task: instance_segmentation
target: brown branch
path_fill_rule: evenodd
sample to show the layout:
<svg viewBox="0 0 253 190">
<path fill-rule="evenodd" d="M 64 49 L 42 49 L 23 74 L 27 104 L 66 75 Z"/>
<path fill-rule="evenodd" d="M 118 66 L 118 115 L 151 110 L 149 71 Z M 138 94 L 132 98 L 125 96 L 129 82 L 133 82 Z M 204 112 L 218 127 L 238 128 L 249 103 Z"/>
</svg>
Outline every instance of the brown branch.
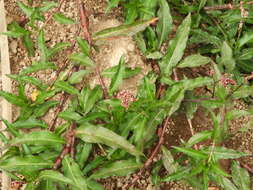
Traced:
<svg viewBox="0 0 253 190">
<path fill-rule="evenodd" d="M 229 4 L 219 5 L 212 6 L 208 6 L 204 7 L 204 10 L 208 11 L 219 10 L 227 10 L 236 9 L 240 8 L 240 5 L 232 5 L 230 2 Z M 253 3 L 253 1 L 249 1 L 251 2 L 244 3 L 244 5 L 252 5 Z"/>
<path fill-rule="evenodd" d="M 74 152 L 73 147 L 74 142 L 75 138 L 75 133 L 74 129 L 76 128 L 76 124 L 74 122 L 70 127 L 66 134 L 66 143 L 62 150 L 60 154 L 56 159 L 54 164 L 53 169 L 58 169 L 60 166 L 64 157 L 68 154 Z"/>
<path fill-rule="evenodd" d="M 242 163 L 242 162 L 238 160 L 241 166 L 246 169 L 246 170 L 252 174 L 253 174 L 253 168 L 252 168 L 248 165 L 244 163 Z"/>
<path fill-rule="evenodd" d="M 80 21 L 84 36 L 84 40 L 85 38 L 89 43 L 91 46 L 92 42 L 91 35 L 89 31 L 89 21 L 88 16 L 83 3 L 81 0 L 77 0 L 79 8 L 80 16 Z"/>
<path fill-rule="evenodd" d="M 57 122 L 58 116 L 58 115 L 63 109 L 65 104 L 68 99 L 69 95 L 65 92 L 64 91 L 61 97 L 60 102 L 60 103 L 56 109 L 54 113 L 54 117 L 51 121 L 48 128 L 49 131 L 54 131 L 56 122 Z"/>
<path fill-rule="evenodd" d="M 159 153 L 160 149 L 164 142 L 165 134 L 168 124 L 170 118 L 168 117 L 166 117 L 163 122 L 162 127 L 162 131 L 160 135 L 159 136 L 159 140 L 157 144 L 149 157 L 146 161 L 143 167 L 142 168 L 131 182 L 131 183 L 125 185 L 123 188 L 124 189 L 128 190 L 131 186 L 135 185 L 138 180 L 139 180 L 143 173 L 152 163 L 154 159 L 157 155 Z"/>
<path fill-rule="evenodd" d="M 89 31 L 89 21 L 88 16 L 83 3 L 81 0 L 77 0 L 77 2 L 79 7 L 80 17 L 80 21 L 82 29 L 84 36 L 84 37 L 89 43 L 91 46 L 92 42 L 91 35 Z M 96 69 L 96 73 L 99 79 L 99 82 L 102 87 L 104 98 L 109 98 L 108 91 L 105 84 L 102 76 L 98 67 L 97 65 Z"/>
</svg>

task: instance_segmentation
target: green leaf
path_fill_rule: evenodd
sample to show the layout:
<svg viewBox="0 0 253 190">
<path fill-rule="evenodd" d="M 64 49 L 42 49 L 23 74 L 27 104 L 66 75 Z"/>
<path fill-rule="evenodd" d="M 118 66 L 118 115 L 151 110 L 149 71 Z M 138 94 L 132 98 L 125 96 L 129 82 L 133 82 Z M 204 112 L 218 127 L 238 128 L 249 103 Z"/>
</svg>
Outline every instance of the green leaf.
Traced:
<svg viewBox="0 0 253 190">
<path fill-rule="evenodd" d="M 174 173 L 167 176 L 162 179 L 163 182 L 167 182 L 171 181 L 180 180 L 186 177 L 189 172 L 190 168 L 181 168 L 181 169 Z"/>
<path fill-rule="evenodd" d="M 186 147 L 191 147 L 193 145 L 208 139 L 212 137 L 213 132 L 211 131 L 204 131 L 197 133 L 192 136 L 188 141 L 186 145 Z"/>
<path fill-rule="evenodd" d="M 83 80 L 84 76 L 85 76 L 90 73 L 88 72 L 90 71 L 84 70 L 80 70 L 72 74 L 68 81 L 69 81 L 70 84 L 75 84 L 79 83 Z"/>
<path fill-rule="evenodd" d="M 60 51 L 70 46 L 71 46 L 71 44 L 67 42 L 61 42 L 59 43 L 58 43 L 52 48 L 48 50 L 48 58 L 50 58 Z"/>
<path fill-rule="evenodd" d="M 81 92 L 81 94 L 79 98 L 80 104 L 83 110 L 83 113 L 84 115 L 90 112 L 94 106 L 96 102 L 102 98 L 103 94 L 103 92 L 100 86 L 96 86 L 94 89 L 90 90 L 89 87 L 83 88 Z"/>
<path fill-rule="evenodd" d="M 238 162 L 239 161 L 233 161 L 232 166 L 232 177 L 233 181 L 237 187 L 241 190 L 250 190 L 251 188 L 251 180 L 249 174 L 246 169 L 242 168 Z"/>
<path fill-rule="evenodd" d="M 31 182 L 27 184 L 24 190 L 36 190 L 36 186 L 34 182 Z"/>
<path fill-rule="evenodd" d="M 77 149 L 76 160 L 80 166 L 82 170 L 82 168 L 83 168 L 86 161 L 87 161 L 92 149 L 92 144 L 87 143 L 83 143 L 82 141 L 77 145 Z"/>
<path fill-rule="evenodd" d="M 153 19 L 146 21 L 138 21 L 134 23 L 130 24 L 121 25 L 116 27 L 108 28 L 101 31 L 97 32 L 92 35 L 92 39 L 95 41 L 100 40 L 112 39 L 117 37 L 132 36 L 136 34 L 141 31 L 145 30 L 149 25 L 154 23 L 155 21 L 156 23 L 157 18 L 153 18 Z"/>
<path fill-rule="evenodd" d="M 76 135 L 84 141 L 90 143 L 99 143 L 107 145 L 114 148 L 121 148 L 125 150 L 131 154 L 136 156 L 141 155 L 143 154 L 140 152 L 131 144 L 124 138 L 120 136 L 112 131 L 106 128 L 99 126 L 95 126 L 87 123 L 86 125 L 83 125 L 76 130 Z"/>
<path fill-rule="evenodd" d="M 162 58 L 163 56 L 163 54 L 157 51 L 154 52 L 146 54 L 146 58 L 148 59 L 152 59 L 157 60 Z"/>
<path fill-rule="evenodd" d="M 98 169 L 94 174 L 90 176 L 90 178 L 97 179 L 109 177 L 114 176 L 126 176 L 134 172 L 138 169 L 142 167 L 142 164 L 136 162 L 132 160 L 119 160 L 121 161 L 112 162 L 114 163 L 107 164 Z"/>
<path fill-rule="evenodd" d="M 30 32 L 28 32 L 23 36 L 22 40 L 26 49 L 28 50 L 28 55 L 30 56 L 34 56 L 35 54 L 34 44 L 30 36 Z"/>
<path fill-rule="evenodd" d="M 87 41 L 81 38 L 82 37 L 77 37 L 77 39 L 76 39 L 80 49 L 81 49 L 82 53 L 88 56 L 89 56 L 90 52 L 90 46 Z"/>
<path fill-rule="evenodd" d="M 38 37 L 38 47 L 40 51 L 40 60 L 44 62 L 48 60 L 48 55 L 49 53 L 47 48 L 46 46 L 45 39 L 44 35 L 45 36 L 44 30 L 40 30 Z"/>
<path fill-rule="evenodd" d="M 39 11 L 46 12 L 53 8 L 58 6 L 58 3 L 51 1 L 44 1 L 42 5 L 43 6 L 39 8 Z"/>
<path fill-rule="evenodd" d="M 213 151 L 211 148 L 207 149 L 203 149 L 202 152 L 206 154 L 211 154 L 209 153 L 214 152 L 212 153 L 217 160 L 222 159 L 235 159 L 239 158 L 243 156 L 247 156 L 250 155 L 242 152 L 240 152 L 232 149 L 228 149 L 224 147 L 215 147 L 215 148 Z"/>
<path fill-rule="evenodd" d="M 36 118 L 30 118 L 27 120 L 17 121 L 11 124 L 16 128 L 18 129 L 22 128 L 26 128 L 27 129 L 36 127 L 47 128 L 47 124 L 44 121 L 35 119 Z"/>
<path fill-rule="evenodd" d="M 133 69 L 129 67 L 125 67 L 125 71 L 123 76 L 123 80 L 124 79 L 130 78 L 140 73 L 141 69 L 142 68 L 135 68 Z M 115 73 L 116 74 L 119 67 L 119 65 L 117 65 L 112 67 L 111 67 L 107 69 L 102 72 L 102 75 L 109 78 L 113 78 L 114 75 L 115 77 Z"/>
<path fill-rule="evenodd" d="M 56 81 L 54 85 L 56 87 L 70 94 L 75 95 L 79 94 L 79 91 L 74 87 L 67 82 L 63 81 Z"/>
<path fill-rule="evenodd" d="M 64 174 L 67 178 L 71 179 L 77 188 L 72 189 L 74 190 L 76 189 L 81 190 L 88 190 L 87 185 L 87 181 L 84 177 L 81 170 L 80 169 L 77 163 L 71 158 L 67 155 L 68 156 L 65 156 L 62 162 L 63 170 Z"/>
<path fill-rule="evenodd" d="M 177 147 L 173 146 L 173 148 L 180 152 L 182 152 L 187 155 L 194 158 L 199 159 L 204 159 L 208 158 L 208 154 L 201 151 L 196 150 L 189 148 Z"/>
<path fill-rule="evenodd" d="M 31 171 L 43 169 L 52 167 L 53 166 L 53 162 L 49 161 L 47 161 L 38 156 L 34 156 L 28 155 L 30 156 L 14 156 L 5 160 L 0 161 L 0 168 L 4 170 L 11 171 L 19 172 L 26 171 Z"/>
<path fill-rule="evenodd" d="M 182 23 L 179 27 L 176 34 L 176 37 L 170 41 L 168 46 L 167 53 L 159 64 L 161 71 L 163 74 L 164 75 L 170 75 L 172 72 L 172 70 L 177 64 L 181 59 L 184 53 L 184 51 L 186 47 L 186 43 L 187 43 L 190 30 L 191 26 L 191 15 L 189 14 Z"/>
<path fill-rule="evenodd" d="M 48 86 L 44 84 L 38 79 L 34 77 L 22 75 L 8 74 L 7 76 L 12 79 L 15 80 L 20 81 L 22 82 L 31 84 L 37 87 L 42 90 L 44 90 L 48 88 Z"/>
<path fill-rule="evenodd" d="M 75 63 L 89 67 L 93 67 L 94 65 L 93 61 L 87 56 L 83 53 L 74 53 L 68 58 L 71 60 Z"/>
<path fill-rule="evenodd" d="M 117 71 L 113 77 L 111 81 L 109 90 L 110 94 L 110 95 L 114 95 L 113 94 L 118 88 L 121 84 L 123 80 L 123 78 L 125 71 L 125 62 L 124 57 L 121 57 Z"/>
<path fill-rule="evenodd" d="M 234 70 L 235 66 L 235 64 L 236 64 L 234 59 L 233 58 L 233 52 L 232 48 L 228 45 L 226 41 L 224 41 L 222 46 L 221 49 L 221 61 L 222 63 L 225 67 L 227 71 L 228 72 L 232 72 Z"/>
<path fill-rule="evenodd" d="M 72 19 L 67 17 L 63 14 L 59 13 L 55 13 L 53 16 L 54 20 L 58 22 L 60 24 L 75 24 L 75 21 Z"/>
<path fill-rule="evenodd" d="M 157 32 L 159 41 L 159 45 L 158 47 L 160 48 L 163 42 L 167 39 L 169 34 L 172 30 L 172 23 L 173 25 L 172 17 L 170 13 L 170 9 L 167 1 L 165 0 L 159 0 L 160 8 L 158 12 L 159 21 L 157 25 Z"/>
<path fill-rule="evenodd" d="M 44 103 L 37 106 L 36 107 L 34 110 L 34 114 L 33 112 L 35 118 L 41 117 L 45 115 L 48 111 L 49 109 L 57 105 L 59 103 L 56 101 L 48 101 Z"/>
<path fill-rule="evenodd" d="M 65 142 L 62 138 L 55 134 L 49 131 L 35 131 L 33 132 L 27 133 L 13 139 L 10 142 L 11 145 L 25 144 L 40 145 L 47 145 L 54 146 L 60 144 L 64 144 Z"/>
<path fill-rule="evenodd" d="M 61 118 L 65 119 L 66 120 L 73 121 L 77 121 L 83 118 L 82 117 L 82 116 L 76 112 L 72 111 L 71 111 L 65 110 L 67 111 L 60 112 L 58 116 Z"/>
<path fill-rule="evenodd" d="M 238 190 L 235 186 L 230 180 L 225 177 L 222 177 L 221 180 L 221 186 L 226 190 Z"/>
<path fill-rule="evenodd" d="M 18 38 L 23 37 L 25 34 L 21 32 L 17 31 L 8 31 L 6 32 L 0 33 L 7 36 L 9 37 L 16 38 Z"/>
<path fill-rule="evenodd" d="M 22 98 L 14 94 L 8 92 L 2 91 L 0 89 L 0 97 L 2 97 L 12 104 L 22 107 L 28 106 L 27 105 L 26 99 L 25 101 L 23 98 Z"/>
<path fill-rule="evenodd" d="M 244 85 L 242 86 L 233 93 L 232 96 L 233 98 L 238 99 L 245 98 L 249 96 L 253 95 L 253 86 Z"/>
<path fill-rule="evenodd" d="M 177 171 L 178 166 L 175 162 L 173 157 L 170 151 L 164 146 L 162 146 L 162 161 L 164 166 L 168 173 L 169 174 L 171 174 Z"/>
<path fill-rule="evenodd" d="M 208 57 L 203 56 L 199 54 L 192 54 L 194 55 L 187 56 L 183 61 L 178 64 L 179 69 L 180 68 L 191 67 L 196 67 L 204 65 L 210 63 L 211 59 Z"/>
<path fill-rule="evenodd" d="M 24 75 L 39 71 L 44 70 L 51 69 L 55 70 L 53 69 L 56 69 L 56 67 L 54 63 L 50 62 L 32 62 L 34 63 L 30 66 L 24 69 L 19 73 L 22 75 Z"/>
<path fill-rule="evenodd" d="M 242 36 L 238 42 L 238 47 L 240 48 L 249 42 L 252 42 L 253 38 L 253 32 L 245 32 L 243 36 Z"/>
<path fill-rule="evenodd" d="M 17 4 L 22 11 L 28 16 L 26 17 L 30 17 L 33 13 L 35 9 L 31 7 L 26 6 L 25 4 L 20 1 L 18 1 Z"/>
<path fill-rule="evenodd" d="M 74 185 L 73 181 L 70 179 L 64 176 L 64 175 L 57 171 L 51 170 L 45 170 L 41 172 L 40 173 L 38 178 L 40 179 L 49 180 L 51 180 L 57 182 L 73 185 Z"/>
<path fill-rule="evenodd" d="M 105 162 L 106 158 L 107 157 L 101 156 L 96 156 L 95 159 L 94 159 L 85 165 L 84 169 L 82 171 L 84 175 L 85 175 L 92 170 L 96 168 L 100 165 L 101 165 Z"/>
</svg>

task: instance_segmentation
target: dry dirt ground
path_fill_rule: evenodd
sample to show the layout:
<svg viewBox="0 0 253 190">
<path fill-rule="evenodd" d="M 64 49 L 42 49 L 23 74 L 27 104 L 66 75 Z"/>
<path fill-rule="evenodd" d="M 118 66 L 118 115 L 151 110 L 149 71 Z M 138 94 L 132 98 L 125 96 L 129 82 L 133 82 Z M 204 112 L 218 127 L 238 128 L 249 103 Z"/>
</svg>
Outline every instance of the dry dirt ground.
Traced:
<svg viewBox="0 0 253 190">
<path fill-rule="evenodd" d="M 112 66 L 118 64 L 119 60 L 122 55 L 125 55 L 127 60 L 127 64 L 132 67 L 142 67 L 142 73 L 134 78 L 131 79 L 122 85 L 122 89 L 126 89 L 135 93 L 138 82 L 144 74 L 150 70 L 150 66 L 148 64 L 143 58 L 136 47 L 135 42 L 130 38 L 123 38 L 112 41 L 100 46 L 99 51 L 94 58 L 96 63 L 101 70 Z M 111 13 L 105 14 L 106 0 L 84 0 L 85 6 L 89 14 L 90 26 L 90 31 L 96 31 L 105 28 L 118 25 L 122 23 L 122 10 L 118 8 L 113 10 Z M 231 122 L 230 129 L 232 136 L 225 144 L 228 148 L 233 148 L 248 153 L 253 154 L 253 130 L 252 126 L 247 126 L 250 128 L 245 132 L 237 132 L 251 118 L 245 117 Z M 75 38 L 78 28 L 71 25 L 61 25 L 51 21 L 45 26 L 46 36 L 46 40 L 49 46 L 52 46 L 58 42 L 71 42 Z M 189 125 L 184 115 L 180 114 L 175 116 L 168 129 L 166 139 L 166 146 L 169 147 L 179 145 L 181 139 L 187 141 L 191 136 Z M 39 56 L 37 51 L 35 58 L 29 58 L 20 40 L 16 39 L 9 39 L 11 65 L 12 73 L 17 73 L 23 68 L 31 64 L 32 61 L 38 60 Z M 169 190 L 190 190 L 191 188 L 179 183 L 170 183 L 162 184 L 161 187 L 154 187 L 151 185 L 150 178 L 143 178 L 139 180 L 137 185 L 139 189 L 156 190 L 154 189 Z M 197 132 L 211 128 L 212 124 L 210 120 L 203 110 L 199 109 L 193 120 L 193 127 L 195 132 Z M 6 0 L 7 22 L 20 21 L 23 15 L 16 4 L 17 0 Z M 121 178 L 110 178 L 102 181 L 102 182 L 107 190 L 114 190 L 121 189 L 122 185 L 128 181 L 131 181 L 131 176 L 127 177 Z M 64 3 L 60 11 L 69 17 L 78 20 L 78 10 L 75 0 L 69 0 Z M 52 80 L 55 76 L 55 72 L 44 71 L 36 74 L 37 77 L 46 82 Z M 242 162 L 247 164 L 253 169 L 253 157 L 246 157 L 241 159 Z M 92 85 L 98 83 L 97 75 L 91 75 L 87 82 Z M 248 106 L 239 100 L 236 104 L 237 109 L 244 109 Z M 60 55 L 54 59 L 60 64 L 63 60 L 64 56 Z M 54 111 L 53 109 L 45 119 L 46 121 L 50 120 L 50 116 Z M 34 90 L 27 86 L 27 93 L 30 94 Z M 229 167 L 230 163 L 224 162 L 223 164 L 226 169 Z M 14 109 L 14 118 L 15 120 L 18 110 Z M 202 68 L 198 70 L 194 72 L 196 73 L 200 72 L 206 68 Z M 33 1 L 38 5 L 41 1 Z M 15 92 L 15 83 L 13 83 L 13 89 Z M 183 70 L 184 74 L 190 74 Z M 25 4 L 27 0 L 22 0 Z M 104 82 L 108 85 L 108 80 Z"/>
</svg>

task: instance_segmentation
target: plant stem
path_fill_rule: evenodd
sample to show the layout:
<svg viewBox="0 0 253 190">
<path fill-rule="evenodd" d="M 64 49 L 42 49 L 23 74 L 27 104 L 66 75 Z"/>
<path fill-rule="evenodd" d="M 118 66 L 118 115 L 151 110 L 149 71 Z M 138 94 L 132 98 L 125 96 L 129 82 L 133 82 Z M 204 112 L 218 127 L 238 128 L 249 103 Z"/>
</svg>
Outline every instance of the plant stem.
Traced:
<svg viewBox="0 0 253 190">
<path fill-rule="evenodd" d="M 154 159 L 157 155 L 159 153 L 160 149 L 164 142 L 165 133 L 168 126 L 168 123 L 170 118 L 167 116 L 164 120 L 162 126 L 162 131 L 159 137 L 159 140 L 157 144 L 149 157 L 144 164 L 143 168 L 141 169 L 131 182 L 131 183 L 125 185 L 124 187 L 122 188 L 127 190 L 132 186 L 136 184 L 136 183 L 140 178 L 143 173 L 152 163 Z"/>
</svg>

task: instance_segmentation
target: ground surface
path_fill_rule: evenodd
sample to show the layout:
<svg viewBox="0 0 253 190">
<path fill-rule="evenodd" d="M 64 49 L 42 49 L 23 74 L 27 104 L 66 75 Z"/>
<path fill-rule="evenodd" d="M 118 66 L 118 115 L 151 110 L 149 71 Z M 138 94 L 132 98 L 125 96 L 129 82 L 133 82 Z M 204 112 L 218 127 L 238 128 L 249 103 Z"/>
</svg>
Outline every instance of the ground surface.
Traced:
<svg viewBox="0 0 253 190">
<path fill-rule="evenodd" d="M 139 80 L 149 69 L 148 63 L 143 59 L 132 38 L 122 38 L 108 43 L 101 46 L 99 52 L 94 58 L 96 63 L 99 67 L 102 70 L 117 64 L 121 56 L 125 55 L 127 60 L 127 64 L 132 67 L 141 67 L 143 71 L 141 74 L 136 77 L 131 79 L 122 85 L 122 89 L 129 90 L 134 94 Z M 95 31 L 112 26 L 118 26 L 122 21 L 121 9 L 114 9 L 110 14 L 105 14 L 106 0 L 84 0 L 86 8 L 89 14 L 90 24 L 91 31 Z M 250 129 L 245 132 L 237 132 L 250 119 L 245 117 L 235 121 L 232 121 L 230 126 L 231 136 L 225 143 L 228 148 L 232 148 L 246 153 L 253 154 L 253 130 L 252 126 L 249 126 Z M 187 141 L 191 136 L 191 132 L 186 117 L 183 115 L 179 115 L 174 117 L 169 126 L 166 137 L 166 146 L 169 147 L 180 144 L 180 139 Z M 49 23 L 46 27 L 47 34 L 46 39 L 49 45 L 53 45 L 58 42 L 63 41 L 72 41 L 76 34 L 77 28 L 70 26 L 65 26 L 57 24 L 52 25 Z M 10 46 L 11 64 L 12 73 L 17 73 L 23 68 L 30 64 L 32 60 L 29 59 L 20 41 L 15 39 L 10 39 L 9 42 Z M 193 189 L 181 184 L 175 183 L 164 184 L 160 187 L 153 187 L 150 183 L 150 179 L 144 177 L 140 179 L 137 185 L 140 189 L 145 189 L 149 190 L 156 189 L 186 190 Z M 203 110 L 198 110 L 193 120 L 193 127 L 195 132 L 197 132 L 208 129 L 212 126 L 210 120 Z M 17 0 L 6 0 L 7 21 L 9 23 L 13 21 L 19 21 L 23 15 L 16 5 Z M 111 178 L 102 181 L 107 190 L 121 189 L 123 184 L 131 180 L 131 176 L 124 178 Z M 66 1 L 65 2 L 60 10 L 68 16 L 77 19 L 77 15 L 78 11 L 74 0 Z M 53 79 L 56 73 L 44 72 L 40 72 L 37 74 L 39 78 L 45 81 L 49 81 Z M 253 169 L 253 157 L 246 157 L 241 159 L 242 163 L 246 163 Z M 98 80 L 95 75 L 91 75 L 88 82 L 92 85 L 97 84 Z M 248 106 L 239 100 L 236 104 L 238 109 L 244 109 Z M 208 68 L 201 68 L 200 70 L 196 70 L 194 74 L 203 73 Z M 229 167 L 230 163 L 224 161 L 223 165 L 226 170 Z M 58 64 L 61 64 L 63 56 L 59 55 L 57 59 Z M 190 75 L 191 71 L 183 71 L 185 75 Z M 46 121 L 50 120 L 50 112 L 45 119 Z M 31 93 L 32 89 L 27 88 L 27 93 Z M 18 110 L 14 110 L 14 119 Z M 15 83 L 13 83 L 13 89 L 15 92 Z M 108 81 L 105 82 L 108 86 Z"/>
</svg>

